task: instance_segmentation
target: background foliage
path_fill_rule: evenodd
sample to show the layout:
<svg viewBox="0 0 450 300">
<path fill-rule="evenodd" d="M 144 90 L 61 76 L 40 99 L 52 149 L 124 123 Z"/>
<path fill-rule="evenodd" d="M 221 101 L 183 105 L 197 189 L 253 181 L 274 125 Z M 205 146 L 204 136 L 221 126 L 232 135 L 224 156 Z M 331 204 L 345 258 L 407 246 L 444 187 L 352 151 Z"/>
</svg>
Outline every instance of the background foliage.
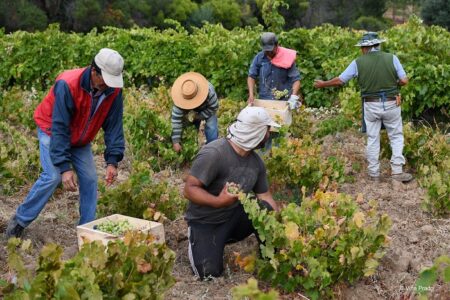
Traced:
<svg viewBox="0 0 450 300">
<path fill-rule="evenodd" d="M 87 32 L 94 28 L 100 29 L 104 26 L 111 26 L 123 28 L 130 28 L 134 26 L 168 28 L 164 20 L 169 18 L 180 22 L 185 28 L 198 27 L 205 22 L 213 24 L 221 23 L 225 27 L 229 29 L 236 27 L 254 26 L 260 24 L 274 30 L 284 30 L 302 26 L 310 28 L 324 23 L 368 29 L 373 25 L 388 28 L 392 22 L 387 21 L 383 15 L 388 8 L 400 9 L 404 10 L 412 5 L 418 7 L 423 3 L 424 11 L 424 18 L 430 16 L 429 21 L 441 25 L 445 18 L 445 14 L 435 18 L 430 15 L 430 9 L 434 9 L 437 4 L 443 4 L 446 0 L 424 0 L 378 1 L 366 0 L 362 1 L 354 0 L 255 0 L 168 0 L 162 1 L 152 0 L 46 0 L 3 0 L 0 4 L 0 27 L 5 27 L 6 31 L 25 30 L 31 31 L 45 29 L 50 23 L 60 23 L 63 30 L 68 31 Z"/>
<path fill-rule="evenodd" d="M 227 29 L 220 25 L 208 25 L 194 30 L 192 35 L 178 24 L 175 29 L 160 30 L 137 28 L 129 30 L 114 28 L 106 28 L 101 34 L 94 30 L 86 34 L 62 33 L 57 26 L 51 26 L 43 32 L 29 33 L 20 31 L 12 34 L 0 33 L 0 54 L 3 59 L 0 69 L 0 85 L 4 90 L 16 85 L 26 88 L 35 87 L 39 90 L 46 90 L 52 83 L 57 74 L 63 70 L 88 65 L 100 47 L 109 47 L 117 50 L 124 56 L 126 63 L 125 77 L 128 85 L 132 84 L 139 86 L 144 83 L 154 87 L 162 83 L 171 85 L 177 76 L 187 71 L 196 71 L 201 73 L 212 82 L 221 97 L 244 100 L 247 93 L 246 80 L 248 68 L 253 57 L 259 50 L 259 36 L 263 27 Z M 398 56 L 410 78 L 410 84 L 402 88 L 404 116 L 418 116 L 431 109 L 447 116 L 450 103 L 450 97 L 446 89 L 446 83 L 450 81 L 450 58 L 447 47 L 450 42 L 450 33 L 441 27 L 425 27 L 418 18 L 413 18 L 406 24 L 394 27 L 386 31 L 382 36 L 388 38 L 388 42 L 382 45 L 386 51 L 394 53 Z M 329 106 L 336 102 L 341 90 L 337 89 L 318 90 L 313 88 L 313 82 L 315 78 L 329 79 L 340 74 L 350 62 L 359 55 L 358 48 L 353 46 L 362 33 L 329 25 L 324 25 L 310 30 L 299 28 L 280 33 L 280 44 L 298 50 L 297 64 L 302 74 L 302 91 L 309 106 Z M 348 93 L 357 90 L 353 81 L 348 86 Z M 61 45 L 73 45 L 70 47 L 61 47 Z"/>
</svg>

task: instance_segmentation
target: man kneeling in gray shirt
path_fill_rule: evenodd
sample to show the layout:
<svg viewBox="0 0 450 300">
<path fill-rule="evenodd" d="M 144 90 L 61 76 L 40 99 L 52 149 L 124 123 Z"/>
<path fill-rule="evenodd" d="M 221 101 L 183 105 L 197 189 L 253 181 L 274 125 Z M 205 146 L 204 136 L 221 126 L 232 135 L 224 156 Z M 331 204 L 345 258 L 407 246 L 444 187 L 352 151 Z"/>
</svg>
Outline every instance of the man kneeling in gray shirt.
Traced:
<svg viewBox="0 0 450 300">
<path fill-rule="evenodd" d="M 279 210 L 269 190 L 265 165 L 254 149 L 262 148 L 269 136 L 270 126 L 279 127 L 280 125 L 274 122 L 263 108 L 257 107 L 246 107 L 239 114 L 236 122 L 228 128 L 228 136 L 205 145 L 200 151 L 194 161 L 184 188 L 185 197 L 190 201 L 185 217 L 188 223 L 189 244 L 188 249 L 189 257 L 194 273 L 202 279 L 206 277 L 219 277 L 223 271 L 223 257 L 225 244 L 242 240 L 256 231 L 238 199 L 237 195 L 231 194 L 227 191 L 227 183 L 237 183 L 245 193 L 254 192 L 263 205 L 270 209 Z"/>
</svg>

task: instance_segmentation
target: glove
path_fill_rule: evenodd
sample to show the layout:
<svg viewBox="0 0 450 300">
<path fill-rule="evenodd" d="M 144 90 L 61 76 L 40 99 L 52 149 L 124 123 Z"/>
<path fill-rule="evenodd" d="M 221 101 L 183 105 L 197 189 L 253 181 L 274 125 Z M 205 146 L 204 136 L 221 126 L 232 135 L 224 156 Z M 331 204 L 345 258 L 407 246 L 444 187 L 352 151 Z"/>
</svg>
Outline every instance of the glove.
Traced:
<svg viewBox="0 0 450 300">
<path fill-rule="evenodd" d="M 288 102 L 289 106 L 290 109 L 293 110 L 301 107 L 302 103 L 299 100 L 299 96 L 295 95 L 291 95 L 287 102 Z"/>
</svg>

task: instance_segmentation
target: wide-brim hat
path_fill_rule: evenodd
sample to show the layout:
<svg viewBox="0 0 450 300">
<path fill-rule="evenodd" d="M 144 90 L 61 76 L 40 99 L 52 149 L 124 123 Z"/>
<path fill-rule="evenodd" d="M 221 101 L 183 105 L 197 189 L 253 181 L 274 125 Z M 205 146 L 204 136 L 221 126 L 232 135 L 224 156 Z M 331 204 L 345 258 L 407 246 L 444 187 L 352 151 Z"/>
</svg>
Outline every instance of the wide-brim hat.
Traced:
<svg viewBox="0 0 450 300">
<path fill-rule="evenodd" d="M 174 104 L 178 107 L 184 109 L 193 109 L 199 107 L 207 98 L 209 91 L 209 85 L 207 80 L 204 76 L 199 73 L 195 72 L 187 72 L 178 77 L 175 81 L 171 89 L 171 94 Z"/>
<path fill-rule="evenodd" d="M 354 46 L 363 47 L 368 47 L 382 43 L 386 41 L 386 39 L 381 39 L 379 38 L 377 33 L 375 32 L 367 32 L 362 36 L 361 40 Z"/>
</svg>

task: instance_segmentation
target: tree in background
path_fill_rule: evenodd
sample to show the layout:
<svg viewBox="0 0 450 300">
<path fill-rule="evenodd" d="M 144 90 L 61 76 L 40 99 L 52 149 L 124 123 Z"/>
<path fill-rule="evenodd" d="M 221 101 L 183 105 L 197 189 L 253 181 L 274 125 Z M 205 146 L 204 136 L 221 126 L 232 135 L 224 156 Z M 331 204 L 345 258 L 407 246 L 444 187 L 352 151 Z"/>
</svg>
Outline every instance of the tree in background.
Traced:
<svg viewBox="0 0 450 300">
<path fill-rule="evenodd" d="M 364 0 L 359 2 L 359 8 L 361 17 L 362 16 L 369 16 L 377 18 L 382 18 L 384 13 L 386 12 L 386 0 L 376 0 L 378 1 L 370 0 Z"/>
<path fill-rule="evenodd" d="M 285 29 L 293 28 L 302 26 L 301 19 L 305 14 L 310 4 L 309 0 L 287 0 L 283 1 L 289 6 L 288 7 L 284 6 L 281 7 L 280 12 L 285 20 Z"/>
<path fill-rule="evenodd" d="M 102 5 L 100 1 L 84 0 L 75 0 L 69 7 L 71 8 L 72 12 L 71 16 L 73 29 L 79 32 L 86 32 L 95 27 L 100 27 L 107 24 L 104 23 L 104 18 L 99 17 L 103 14 L 103 9 Z"/>
<path fill-rule="evenodd" d="M 305 27 L 309 28 L 326 23 L 347 27 L 370 30 L 381 30 L 393 25 L 382 16 L 389 7 L 389 17 L 398 23 L 405 20 L 423 4 L 422 16 L 428 24 L 438 24 L 449 28 L 449 0 L 301 0 L 140 0 L 0 0 L 0 27 L 4 27 L 6 32 L 18 30 L 26 30 L 30 31 L 44 29 L 51 23 L 59 23 L 62 30 L 69 31 L 88 32 L 94 27 L 101 31 L 103 26 L 110 26 L 128 28 L 136 25 L 142 27 L 153 27 L 164 29 L 170 26 L 165 20 L 173 18 L 189 30 L 192 26 L 200 27 L 206 22 L 215 24 L 220 22 L 227 30 L 235 27 L 262 24 L 269 30 L 277 32 L 298 27 Z"/>
<path fill-rule="evenodd" d="M 26 0 L 20 0 L 16 1 L 12 0 L 5 0 L 0 2 L 0 26 L 3 26 L 7 32 L 17 30 L 17 29 L 30 31 L 46 29 L 48 22 L 46 14 L 40 8 L 30 1 Z"/>
<path fill-rule="evenodd" d="M 212 12 L 213 23 L 221 23 L 225 28 L 230 29 L 241 26 L 241 12 L 239 4 L 234 0 L 208 0 L 210 1 L 205 1 L 202 5 Z"/>
<path fill-rule="evenodd" d="M 285 18 L 281 15 L 279 11 L 282 7 L 289 8 L 289 6 L 286 1 L 280 0 L 255 0 L 260 10 L 265 24 L 268 30 L 278 33 L 282 31 L 285 24 Z"/>
<path fill-rule="evenodd" d="M 169 10 L 168 11 L 168 18 L 170 18 L 179 21 L 181 24 L 186 25 L 188 20 L 194 12 L 198 10 L 198 4 L 190 0 L 173 0 L 168 6 Z"/>
<path fill-rule="evenodd" d="M 378 31 L 383 30 L 388 28 L 390 24 L 383 18 L 383 16 L 387 9 L 386 0 L 373 1 L 371 0 L 364 0 L 359 3 L 359 11 L 358 13 L 359 17 L 352 23 L 352 27 L 359 29 L 362 29 L 370 31 Z"/>
<path fill-rule="evenodd" d="M 424 19 L 425 23 L 430 24 L 437 25 L 450 29 L 450 4 L 448 0 L 424 0 L 421 13 L 423 19 Z"/>
</svg>

